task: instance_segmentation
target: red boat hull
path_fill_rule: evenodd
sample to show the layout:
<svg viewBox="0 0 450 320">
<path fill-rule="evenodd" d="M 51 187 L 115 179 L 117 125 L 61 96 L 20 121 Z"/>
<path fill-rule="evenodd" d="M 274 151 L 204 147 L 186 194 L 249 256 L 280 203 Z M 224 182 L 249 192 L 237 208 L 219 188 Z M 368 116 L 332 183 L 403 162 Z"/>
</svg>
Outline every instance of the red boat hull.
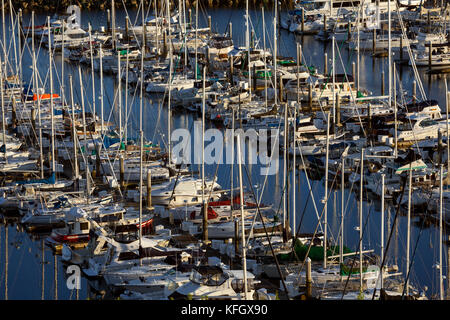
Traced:
<svg viewBox="0 0 450 320">
<path fill-rule="evenodd" d="M 90 235 L 88 234 L 82 234 L 66 235 L 60 234 L 56 232 L 52 232 L 51 236 L 50 236 L 54 241 L 62 243 L 67 243 L 78 242 L 89 241 L 90 237 Z"/>
</svg>

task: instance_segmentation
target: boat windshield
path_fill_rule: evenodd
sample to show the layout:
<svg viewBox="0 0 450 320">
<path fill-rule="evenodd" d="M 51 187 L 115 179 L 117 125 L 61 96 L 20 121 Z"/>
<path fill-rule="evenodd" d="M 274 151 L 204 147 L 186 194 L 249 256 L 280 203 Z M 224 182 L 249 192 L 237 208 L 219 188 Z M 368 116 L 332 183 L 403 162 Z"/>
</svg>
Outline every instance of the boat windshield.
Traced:
<svg viewBox="0 0 450 320">
<path fill-rule="evenodd" d="M 193 270 L 190 276 L 190 279 L 192 282 L 208 286 L 219 286 L 223 284 L 228 278 L 228 274 L 221 272 L 207 272 L 202 274 L 196 270 Z"/>
<path fill-rule="evenodd" d="M 412 130 L 413 124 L 414 126 L 414 121 L 407 121 L 406 123 L 402 123 L 398 125 L 398 130 L 403 131 L 408 131 Z"/>
<path fill-rule="evenodd" d="M 438 123 L 435 120 L 431 119 L 426 119 L 428 120 L 423 120 L 420 124 L 421 127 L 426 127 L 435 125 Z"/>
<path fill-rule="evenodd" d="M 301 5 L 301 7 L 305 9 L 307 11 L 318 10 L 324 8 L 325 4 L 324 2 L 302 2 Z"/>
</svg>

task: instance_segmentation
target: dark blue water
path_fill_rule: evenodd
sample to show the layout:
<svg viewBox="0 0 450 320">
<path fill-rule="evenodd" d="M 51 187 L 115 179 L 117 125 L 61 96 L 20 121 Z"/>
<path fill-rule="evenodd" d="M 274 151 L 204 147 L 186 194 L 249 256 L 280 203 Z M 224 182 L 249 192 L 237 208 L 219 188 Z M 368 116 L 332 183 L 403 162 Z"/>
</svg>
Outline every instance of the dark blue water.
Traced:
<svg viewBox="0 0 450 320">
<path fill-rule="evenodd" d="M 57 283 L 57 299 L 76 299 L 76 293 L 66 288 L 64 269 L 57 257 L 57 277 L 55 282 L 55 262 L 53 254 L 48 248 L 44 248 L 44 281 L 42 281 L 42 247 L 41 240 L 31 239 L 27 233 L 18 230 L 14 223 L 8 227 L 8 299 L 41 299 L 43 290 L 45 299 L 55 299 L 55 283 Z M 417 218 L 412 218 L 411 251 L 417 246 L 409 282 L 421 290 L 427 289 L 426 294 L 430 297 L 438 293 L 438 270 L 432 267 L 438 260 L 438 229 L 433 225 L 425 224 Z M 313 65 L 322 72 L 324 51 L 331 59 L 331 47 L 315 40 L 310 36 L 299 37 L 282 29 L 278 38 L 279 55 L 296 57 L 296 41 L 302 42 L 304 60 L 309 65 Z M 212 26 L 215 31 L 225 32 L 230 21 L 233 23 L 233 38 L 236 45 L 245 45 L 245 24 L 244 11 L 235 9 L 209 9 L 206 16 L 203 12 L 198 22 L 202 28 L 207 25 L 207 15 L 212 16 Z M 278 175 L 268 176 L 263 190 L 265 176 L 260 176 L 259 165 L 248 166 L 251 182 L 244 178 L 246 186 L 256 186 L 259 194 L 263 191 L 263 202 L 273 204 L 275 208 L 282 210 L 283 162 L 281 157 Z M 164 146 L 162 135 L 167 136 L 167 106 L 158 107 L 157 98 L 147 96 L 144 100 L 144 137 Z M 296 210 L 290 209 L 291 214 L 295 213 L 297 224 L 302 221 L 300 232 L 313 232 L 317 224 L 317 218 L 304 172 L 297 175 L 296 190 Z M 369 200 L 363 202 L 363 218 L 366 225 L 363 242 L 364 250 L 373 249 L 380 254 L 380 206 L 378 201 Z M 381 70 L 385 71 L 386 87 L 387 91 L 387 58 L 374 59 L 368 54 L 362 54 L 361 58 L 360 85 L 378 95 L 381 89 Z M 345 215 L 344 237 L 347 246 L 356 251 L 358 247 L 359 231 L 355 231 L 355 226 L 359 226 L 357 195 L 351 190 L 345 189 L 346 210 Z M 406 217 L 401 214 L 388 253 L 388 264 L 395 263 L 400 267 L 400 271 L 405 272 L 406 248 Z M 438 100 L 441 107 L 445 106 L 444 76 L 427 76 L 425 72 L 419 71 L 427 96 Z M 339 189 L 335 195 L 331 192 L 328 208 L 328 221 L 332 238 L 337 238 L 340 222 L 341 194 Z M 115 76 L 104 76 L 105 100 L 105 118 L 111 117 L 110 121 L 117 119 L 117 113 L 110 113 L 114 98 Z M 132 111 L 129 127 L 130 132 L 137 130 L 139 125 L 139 92 L 133 88 L 128 93 L 128 104 Z M 336 72 L 352 73 L 351 66 L 356 57 L 355 52 L 349 52 L 344 46 L 339 47 L 342 61 L 336 60 Z M 106 24 L 106 12 L 102 11 L 82 12 L 82 26 L 86 28 L 90 22 L 94 29 Z M 0 299 L 5 299 L 5 228 L 2 224 L 1 229 L 0 272 Z M 185 113 L 173 113 L 171 128 L 192 128 L 192 122 L 197 119 L 197 115 Z M 75 101 L 80 103 L 78 65 L 65 63 L 65 87 L 69 88 L 68 75 L 72 74 L 74 82 Z M 312 192 L 320 215 L 324 206 L 320 201 L 324 195 L 324 180 L 310 180 Z M 218 182 L 225 188 L 230 187 L 231 166 L 220 164 L 218 172 Z M 398 71 L 404 89 L 411 92 L 413 77 L 410 67 L 403 67 Z M 92 105 L 91 71 L 83 68 L 82 73 L 88 104 L 88 111 Z M 261 10 L 251 10 L 250 16 L 256 36 L 261 38 L 262 32 Z M 45 79 L 48 72 L 48 57 L 46 49 L 40 49 L 38 63 L 41 78 Z M 273 12 L 266 12 L 266 44 L 271 47 L 273 43 Z M 24 78 L 27 82 L 31 75 L 31 53 L 26 49 L 23 58 Z M 94 78 L 95 84 L 96 110 L 100 115 L 100 76 L 96 72 Z M 386 241 L 395 213 L 395 208 L 388 206 L 386 210 Z M 79 299 L 86 299 L 89 295 L 89 284 L 83 279 Z M 62 60 L 56 55 L 55 60 L 56 70 L 54 76 L 55 81 L 59 81 Z M 120 9 L 117 13 L 117 24 L 123 27 L 125 14 Z M 212 178 L 216 170 L 216 165 L 206 165 L 206 173 Z M 46 19 L 45 15 L 38 15 L 35 20 L 37 25 L 45 23 Z M 131 21 L 135 21 L 137 11 L 129 10 Z M 31 15 L 24 15 L 24 26 L 29 24 Z M 237 168 L 234 169 L 234 185 L 238 185 Z M 125 100 L 124 83 L 122 85 L 123 93 L 122 104 Z M 59 89 L 60 85 L 55 83 L 54 87 Z M 448 250 L 444 247 L 444 258 Z M 448 271 L 444 264 L 444 275 Z M 293 190 L 288 197 L 292 199 Z"/>
</svg>

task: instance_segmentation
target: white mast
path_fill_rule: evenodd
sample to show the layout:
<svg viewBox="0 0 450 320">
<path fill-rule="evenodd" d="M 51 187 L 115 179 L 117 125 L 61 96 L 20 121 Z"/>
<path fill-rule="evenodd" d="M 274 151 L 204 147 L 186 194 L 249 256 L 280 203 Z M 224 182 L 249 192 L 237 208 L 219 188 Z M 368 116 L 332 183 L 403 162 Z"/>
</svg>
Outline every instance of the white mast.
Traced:
<svg viewBox="0 0 450 320">
<path fill-rule="evenodd" d="M 231 197 L 230 204 L 230 221 L 232 220 L 233 216 L 233 209 L 234 205 L 233 198 L 233 191 L 234 183 L 233 185 L 234 173 L 234 160 L 235 158 L 234 153 L 235 145 L 234 147 L 235 135 L 235 130 L 234 132 L 235 126 L 235 109 L 236 108 L 232 107 L 232 125 L 231 146 L 231 160 L 232 158 L 231 165 L 231 170 L 230 178 L 231 176 L 230 199 Z"/>
<path fill-rule="evenodd" d="M 118 106 L 119 126 L 119 133 L 120 141 L 122 142 L 123 133 L 122 122 L 122 105 L 121 78 L 121 73 L 120 50 L 117 54 L 118 72 L 117 76 L 118 86 L 117 90 L 118 98 Z"/>
<path fill-rule="evenodd" d="M 327 112 L 327 128 L 326 149 L 326 153 L 325 174 L 325 190 L 323 202 L 324 202 L 324 236 L 323 247 L 324 251 L 323 262 L 323 267 L 326 268 L 327 266 L 327 213 L 328 205 L 327 207 L 328 199 L 328 170 L 329 160 L 328 162 L 329 154 L 329 146 L 330 114 L 331 113 Z"/>
<path fill-rule="evenodd" d="M 115 51 L 116 47 L 116 42 L 115 25 L 115 4 L 114 0 L 111 0 L 111 12 L 112 30 L 112 36 L 113 48 Z"/>
<path fill-rule="evenodd" d="M 72 120 L 72 126 L 74 157 L 74 174 L 76 181 L 76 187 L 79 188 L 79 176 L 78 157 L 78 145 L 79 145 L 77 133 L 76 128 L 75 107 L 73 92 L 73 90 L 72 75 L 69 75 L 70 94 L 71 98 Z"/>
<path fill-rule="evenodd" d="M 410 162 L 409 173 L 409 178 L 408 199 L 408 204 L 407 225 L 407 229 L 406 258 L 406 274 L 407 278 L 406 283 L 406 295 L 409 295 L 409 275 L 410 253 L 410 232 L 411 210 L 411 203 L 412 181 L 412 165 Z"/>
<path fill-rule="evenodd" d="M 15 32 L 13 14 L 13 7 L 11 1 L 12 0 L 9 0 L 10 12 L 10 16 L 11 28 L 12 32 L 11 36 L 13 44 L 14 52 L 15 70 L 17 77 L 19 73 L 18 71 L 18 67 L 17 50 L 15 38 Z M 22 80 L 21 78 L 20 80 Z"/>
<path fill-rule="evenodd" d="M 198 64 L 198 42 L 197 44 L 198 38 L 198 0 L 196 2 L 196 15 L 195 38 L 195 66 L 194 75 L 194 79 L 197 80 Z"/>
<path fill-rule="evenodd" d="M 139 108 L 140 116 L 140 128 L 139 126 L 140 134 L 140 172 L 139 195 L 139 254 L 142 247 L 142 220 L 143 206 L 142 202 L 143 182 L 143 168 L 142 164 L 143 158 L 143 102 L 143 88 L 144 84 L 143 71 L 143 66 L 145 50 L 145 32 L 143 32 L 143 37 L 141 57 L 141 76 L 140 78 L 141 82 L 140 89 L 140 110 Z M 142 22 L 144 27 L 145 22 L 144 17 L 144 0 L 141 1 L 142 9 Z M 140 259 L 140 265 L 142 265 L 142 259 Z"/>
<path fill-rule="evenodd" d="M 188 50 L 186 42 L 187 40 L 186 20 L 185 4 L 185 0 L 182 1 L 183 13 L 183 28 L 182 26 L 183 35 L 184 55 L 184 73 L 185 79 L 187 79 L 188 61 Z"/>
<path fill-rule="evenodd" d="M 332 81 L 333 89 L 332 87 L 333 95 L 333 120 L 335 124 L 336 122 L 336 101 L 335 84 L 336 73 L 335 70 L 335 38 L 333 35 L 332 40 L 332 57 L 333 55 L 332 62 Z"/>
<path fill-rule="evenodd" d="M 143 132 L 144 131 L 140 130 L 140 172 L 139 193 L 139 252 L 142 248 L 142 224 L 143 204 L 143 173 L 143 150 L 144 146 L 143 139 Z M 142 266 L 142 259 L 140 259 L 140 265 Z M 141 258 L 140 254 L 139 253 L 140 258 Z"/>
<path fill-rule="evenodd" d="M 447 139 L 447 171 L 450 171 L 450 146 L 449 141 L 450 143 L 449 127 L 448 118 L 449 120 L 449 115 L 448 111 L 449 105 L 448 97 L 449 95 L 447 83 L 447 78 L 445 78 L 445 89 L 446 95 L 445 99 L 446 111 L 446 116 L 447 122 L 446 120 Z"/>
<path fill-rule="evenodd" d="M 360 168 L 360 187 L 359 220 L 359 260 L 360 282 L 360 290 L 362 290 L 363 286 L 363 275 L 362 260 L 363 262 L 362 255 L 362 248 L 363 250 L 362 241 L 363 231 L 362 224 L 363 214 L 362 216 L 363 208 L 363 171 L 364 167 L 363 163 L 364 159 L 364 147 L 361 151 Z"/>
<path fill-rule="evenodd" d="M 277 4 L 275 4 L 275 11 L 273 23 L 274 25 L 274 41 L 273 58 L 274 78 L 274 102 L 276 106 L 277 104 Z"/>
<path fill-rule="evenodd" d="M 100 42 L 99 52 L 100 74 L 100 92 L 101 112 L 101 134 L 102 140 L 103 142 L 104 127 L 104 96 L 103 77 L 103 69 L 102 58 L 103 54 L 102 45 Z M 102 144 L 101 148 L 102 146 L 103 148 L 103 143 Z"/>
<path fill-rule="evenodd" d="M 248 0 L 246 0 L 246 43 L 248 55 L 247 64 L 248 62 L 248 76 L 249 96 L 251 101 L 252 90 L 251 73 L 251 67 L 250 48 L 250 30 L 249 32 L 250 27 L 249 22 L 250 24 L 249 17 L 249 7 Z"/>
<path fill-rule="evenodd" d="M 394 144 L 395 142 L 394 151 L 394 155 L 396 159 L 397 157 L 398 149 L 397 136 L 398 132 L 397 131 L 397 125 L 398 127 L 397 120 L 397 110 L 396 91 L 396 69 L 395 62 L 392 67 L 393 67 L 393 98 L 394 104 L 393 102 L 394 108 Z"/>
<path fill-rule="evenodd" d="M 96 107 L 95 103 L 96 99 L 95 88 L 94 67 L 93 49 L 92 42 L 92 38 L 91 34 L 92 30 L 91 25 L 89 22 L 88 28 L 89 32 L 90 52 L 91 67 L 92 87 L 92 95 L 93 99 L 92 100 L 93 105 L 93 109 L 94 115 L 96 112 Z M 98 173 L 96 174 L 101 174 L 99 173 Z"/>
<path fill-rule="evenodd" d="M 4 90 L 3 79 L 4 75 L 3 74 L 3 70 L 0 70 L 0 83 L 1 89 L 0 87 L 1 97 L 1 101 L 2 121 L 3 141 L 4 151 L 4 155 L 5 163 L 7 164 L 8 162 L 7 157 L 6 138 L 6 126 L 5 111 Z M 0 66 L 1 64 L 1 57 L 0 59 Z"/>
<path fill-rule="evenodd" d="M 244 299 L 248 301 L 247 290 L 247 278 L 246 253 L 245 232 L 245 228 L 244 219 L 245 219 L 243 199 L 243 189 L 242 172 L 241 163 L 242 159 L 241 158 L 240 133 L 237 140 L 237 148 L 238 162 L 239 170 L 240 192 L 240 199 L 241 221 L 241 231 L 242 253 L 242 261 L 244 280 Z"/>
<path fill-rule="evenodd" d="M 157 8 L 157 1 L 154 1 L 155 20 L 156 22 L 156 36 L 155 34 L 156 40 L 156 53 L 159 58 L 160 51 L 159 48 L 159 26 L 158 28 L 159 22 Z"/>
<path fill-rule="evenodd" d="M 23 76 L 22 57 L 23 57 L 22 52 L 22 46 L 21 39 L 23 39 L 21 26 L 22 16 L 22 11 L 23 10 L 19 9 L 18 18 L 17 16 L 18 21 L 17 26 L 18 30 L 19 42 L 18 40 L 19 54 L 19 78 L 21 82 L 23 80 Z"/>
<path fill-rule="evenodd" d="M 264 81 L 265 103 L 266 111 L 268 111 L 268 106 L 267 87 L 267 73 L 266 54 L 266 48 L 265 29 L 265 21 L 264 6 L 262 6 L 262 13 L 263 39 L 263 46 L 264 54 L 263 58 L 264 68 Z"/>
<path fill-rule="evenodd" d="M 34 89 L 36 93 L 35 93 L 37 97 L 38 119 L 39 129 L 39 138 L 40 160 L 40 171 L 41 175 L 40 178 L 43 179 L 44 177 L 44 158 L 43 154 L 42 135 L 42 125 L 41 121 L 40 102 L 40 95 L 38 91 L 39 84 L 38 79 L 38 72 L 36 62 L 35 46 L 34 39 L 34 11 L 32 11 L 32 41 L 33 61 Z"/>
<path fill-rule="evenodd" d="M 201 187 L 202 195 L 203 220 L 203 231 L 205 240 L 207 240 L 207 215 L 208 215 L 206 202 L 205 201 L 205 175 L 204 152 L 205 129 L 205 104 L 206 95 L 205 88 L 206 70 L 206 66 L 203 66 L 203 77 L 202 104 L 202 155 L 201 153 L 202 161 L 202 172 L 201 176 L 202 182 L 202 189 Z"/>
<path fill-rule="evenodd" d="M 355 76 L 356 76 L 356 84 L 358 92 L 359 90 L 359 84 L 360 64 L 360 41 L 359 22 L 359 10 L 358 13 L 358 18 L 356 26 L 357 26 L 357 71 L 357 75 L 354 75 L 353 76 L 355 81 Z"/>
<path fill-rule="evenodd" d="M 388 104 L 390 108 L 392 105 L 392 54 L 391 33 L 391 12 L 390 1 L 392 0 L 388 0 L 388 83 L 388 89 L 389 93 Z M 401 47 L 400 50 L 404 50 Z"/>
<path fill-rule="evenodd" d="M 172 49 L 171 36 L 170 7 L 169 0 L 166 0 L 167 8 L 168 31 L 169 56 L 169 60 L 170 65 L 169 69 L 168 92 L 168 164 L 170 167 L 171 163 L 171 86 L 173 67 L 172 54 L 173 56 Z"/>
<path fill-rule="evenodd" d="M 5 78 L 7 75 L 7 62 L 8 60 L 6 48 L 6 36 L 7 30 L 6 32 L 5 15 L 5 9 L 4 0 L 2 0 L 2 21 L 3 29 L 2 27 L 3 35 L 3 45 L 4 63 L 4 70 Z"/>
<path fill-rule="evenodd" d="M 293 171 L 292 176 L 293 174 L 292 191 L 293 189 L 292 198 L 292 208 L 291 212 L 292 218 L 292 235 L 295 239 L 296 231 L 296 125 L 297 109 L 297 105 L 295 105 L 294 108 L 293 134 Z M 298 44 L 297 47 L 298 49 Z M 298 76 L 297 79 L 298 81 Z"/>
<path fill-rule="evenodd" d="M 62 24 L 62 29 L 61 27 L 62 33 L 62 47 L 61 52 L 62 56 L 61 61 L 61 86 L 60 88 L 61 92 L 61 96 L 63 108 L 65 107 L 65 94 L 64 89 L 65 85 L 64 70 L 64 57 L 65 59 L 64 50 L 64 36 L 65 22 L 63 19 Z"/>
<path fill-rule="evenodd" d="M 88 205 L 89 203 L 90 192 L 89 163 L 88 165 L 87 139 L 86 120 L 85 116 L 84 95 L 83 85 L 82 80 L 81 68 L 78 64 L 78 69 L 80 85 L 81 98 L 82 114 L 83 127 L 84 139 L 84 148 L 85 152 L 84 159 L 85 164 L 86 184 L 86 199 Z"/>
<path fill-rule="evenodd" d="M 50 17 L 48 16 L 49 39 L 49 44 L 48 42 L 49 50 L 49 70 L 50 92 L 50 102 L 51 124 L 51 143 L 52 173 L 55 173 L 55 182 L 56 180 L 56 175 L 55 154 L 55 138 L 54 119 L 54 115 L 53 92 L 53 87 L 52 64 L 52 55 L 53 55 L 52 51 L 51 40 L 50 21 Z"/>
<path fill-rule="evenodd" d="M 341 216 L 340 235 L 341 233 L 340 240 L 340 256 L 339 263 L 343 263 L 343 256 L 344 236 L 344 223 L 345 199 L 344 195 L 345 195 L 344 191 L 345 183 L 345 157 L 344 154 L 342 158 L 341 169 Z"/>
<path fill-rule="evenodd" d="M 128 131 L 128 83 L 129 63 L 129 52 L 127 48 L 126 57 L 126 63 L 125 82 L 125 89 L 124 118 L 124 139 L 125 145 L 127 145 Z"/>
</svg>

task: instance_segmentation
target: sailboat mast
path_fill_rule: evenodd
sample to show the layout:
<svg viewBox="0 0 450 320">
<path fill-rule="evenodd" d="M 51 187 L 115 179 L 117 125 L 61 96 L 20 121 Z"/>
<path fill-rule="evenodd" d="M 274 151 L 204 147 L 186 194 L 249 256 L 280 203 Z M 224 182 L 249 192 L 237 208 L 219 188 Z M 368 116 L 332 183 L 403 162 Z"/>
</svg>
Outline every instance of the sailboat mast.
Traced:
<svg viewBox="0 0 450 320">
<path fill-rule="evenodd" d="M 123 136 L 122 119 L 122 105 L 121 78 L 121 63 L 120 52 L 117 52 L 117 64 L 118 72 L 117 77 L 118 85 L 117 89 L 118 105 L 119 128 L 119 138 L 122 143 Z"/>
<path fill-rule="evenodd" d="M 187 39 L 187 34 L 186 19 L 185 0 L 182 0 L 183 16 L 183 28 L 182 26 L 183 35 L 184 55 L 184 67 L 185 79 L 187 79 L 188 65 L 188 56 Z"/>
<path fill-rule="evenodd" d="M 85 164 L 86 182 L 86 200 L 89 205 L 90 187 L 89 170 L 88 157 L 87 146 L 88 148 L 87 139 L 86 120 L 85 116 L 84 95 L 81 70 L 80 66 L 79 64 L 78 69 L 80 85 L 81 98 L 82 114 L 83 127 L 84 139 L 84 154 L 85 152 L 84 160 Z"/>
<path fill-rule="evenodd" d="M 329 155 L 329 145 L 330 123 L 330 114 L 331 113 L 327 112 L 327 127 L 326 148 L 325 171 L 325 189 L 323 202 L 324 202 L 324 241 L 323 247 L 324 251 L 323 262 L 323 267 L 326 268 L 327 266 L 327 223 L 328 217 L 327 219 L 328 214 L 327 213 L 328 207 L 327 202 L 328 204 L 328 177 Z"/>
<path fill-rule="evenodd" d="M 398 151 L 397 134 L 398 136 L 397 128 L 398 124 L 397 123 L 397 109 L 396 90 L 396 64 L 394 63 L 392 67 L 393 67 L 393 96 L 394 120 L 394 157 L 397 158 Z"/>
<path fill-rule="evenodd" d="M 100 75 L 100 91 L 101 115 L 101 133 L 102 141 L 103 141 L 104 127 L 104 96 L 103 77 L 103 63 L 102 58 L 103 54 L 102 45 L 100 42 L 99 53 L 99 59 L 100 67 L 99 65 Z M 103 143 L 102 144 L 100 149 L 100 151 L 103 146 Z"/>
<path fill-rule="evenodd" d="M 159 26 L 158 28 L 159 22 L 158 18 L 157 5 L 157 1 L 155 0 L 154 3 L 155 18 L 156 32 L 155 36 L 156 38 L 156 54 L 158 58 L 160 53 L 159 48 Z M 142 22 L 145 23 L 145 22 L 146 21 Z M 143 25 L 144 27 L 144 24 Z"/>
<path fill-rule="evenodd" d="M 335 124 L 336 122 L 336 98 L 337 100 L 336 93 L 336 87 L 335 83 L 336 79 L 335 62 L 335 38 L 333 35 L 332 40 L 332 80 L 333 104 L 333 120 Z"/>
<path fill-rule="evenodd" d="M 265 23 L 265 19 L 264 6 L 262 6 L 262 14 L 263 38 L 263 47 L 264 53 L 263 57 L 264 61 L 264 81 L 265 103 L 266 111 L 268 111 L 268 106 L 267 87 L 267 72 L 266 53 L 266 45 L 265 32 L 266 34 L 265 28 L 266 30 Z"/>
<path fill-rule="evenodd" d="M 168 90 L 168 115 L 169 113 L 168 122 L 168 164 L 170 167 L 171 161 L 171 87 L 173 67 L 173 56 L 171 38 L 171 24 L 170 9 L 170 5 L 169 0 L 166 0 L 167 9 L 168 31 L 169 56 L 169 60 L 170 65 L 169 69 Z"/>
<path fill-rule="evenodd" d="M 199 1 L 197 0 L 196 3 L 196 13 L 195 38 L 195 66 L 194 75 L 194 79 L 197 80 L 198 66 L 198 42 L 197 44 L 198 38 L 198 3 Z"/>
<path fill-rule="evenodd" d="M 40 107 L 40 94 L 38 91 L 39 87 L 38 76 L 38 72 L 36 62 L 35 46 L 34 35 L 34 17 L 35 15 L 33 10 L 32 12 L 32 51 L 33 61 L 34 89 L 37 99 L 36 98 L 37 104 L 38 114 L 39 134 L 39 138 L 40 160 L 40 178 L 43 179 L 44 177 L 44 158 L 43 154 L 42 133 L 42 127 Z"/>
<path fill-rule="evenodd" d="M 240 199 L 241 221 L 241 231 L 242 253 L 242 264 L 243 268 L 244 288 L 244 299 L 248 301 L 247 288 L 247 277 L 246 254 L 245 231 L 245 225 L 244 218 L 245 220 L 243 193 L 242 167 L 241 148 L 240 137 L 240 133 L 237 140 L 237 150 L 238 162 L 239 172 L 240 194 Z"/>
<path fill-rule="evenodd" d="M 292 170 L 293 168 L 292 177 L 293 175 L 292 189 L 293 193 L 292 194 L 292 212 L 291 210 L 292 218 L 292 236 L 295 237 L 296 233 L 296 133 L 297 127 L 296 129 L 297 109 L 297 105 L 295 105 L 294 108 L 293 132 L 293 165 Z"/>
<path fill-rule="evenodd" d="M 22 52 L 22 40 L 23 42 L 22 33 L 22 11 L 23 10 L 19 9 L 18 18 L 17 16 L 18 21 L 17 25 L 18 31 L 18 37 L 19 41 L 18 41 L 19 61 L 19 78 L 21 82 L 23 80 L 23 76 L 22 57 L 23 57 Z"/>
<path fill-rule="evenodd" d="M 62 36 L 61 61 L 61 87 L 60 85 L 61 98 L 63 107 L 65 107 L 65 93 L 64 89 L 65 87 L 64 68 L 64 62 L 65 57 L 64 50 L 64 41 L 65 41 L 64 37 L 65 31 L 64 33 L 65 26 L 65 22 L 63 19 L 62 23 L 61 32 L 62 32 Z M 92 54 L 92 49 L 91 52 Z"/>
<path fill-rule="evenodd" d="M 143 72 L 143 68 L 145 49 L 145 28 L 143 31 L 143 36 L 141 58 L 141 73 L 140 82 L 141 80 L 140 89 L 140 111 L 139 109 L 140 115 L 140 128 L 139 126 L 140 134 L 140 172 L 139 193 L 139 248 L 141 251 L 142 245 L 142 220 L 143 206 L 142 202 L 143 182 L 143 145 L 143 89 L 144 83 Z M 144 27 L 145 22 L 144 13 L 144 0 L 141 1 L 142 11 L 142 22 Z M 140 265 L 142 265 L 142 259 L 140 259 Z"/>
<path fill-rule="evenodd" d="M 92 40 L 92 28 L 90 22 L 88 28 L 89 32 L 89 36 L 90 56 L 91 68 L 92 88 L 92 105 L 93 109 L 92 109 L 95 114 L 96 111 L 96 107 L 95 103 L 96 99 L 95 88 L 94 67 L 93 49 Z"/>
<path fill-rule="evenodd" d="M 128 131 L 128 84 L 129 64 L 129 51 L 127 48 L 126 53 L 126 59 L 125 78 L 125 89 L 124 116 L 124 141 L 125 145 L 127 145 Z"/>
<path fill-rule="evenodd" d="M 205 157 L 204 151 L 205 129 L 205 106 L 206 94 L 205 90 L 206 70 L 206 66 L 203 66 L 203 79 L 202 102 L 202 156 L 201 154 L 202 160 L 202 189 L 201 187 L 202 193 L 202 197 L 203 219 L 203 237 L 205 241 L 208 240 L 208 218 L 207 201 L 205 201 L 205 170 L 204 155 Z"/>
<path fill-rule="evenodd" d="M 359 214 L 359 261 L 360 283 L 360 290 L 362 290 L 363 286 L 363 268 L 362 263 L 363 261 L 362 256 L 363 258 L 362 250 L 363 246 L 362 245 L 362 238 L 363 234 L 362 225 L 363 213 L 362 215 L 363 209 L 363 171 L 364 167 L 363 163 L 364 159 L 364 147 L 361 151 L 360 166 L 360 193 Z"/>
<path fill-rule="evenodd" d="M 49 48 L 49 71 L 50 93 L 50 102 L 51 124 L 51 157 L 52 173 L 56 173 L 55 155 L 55 138 L 54 117 L 54 113 L 53 90 L 53 77 L 52 66 L 53 62 L 52 55 L 53 56 L 51 40 L 50 18 L 48 15 L 49 42 L 48 44 Z M 55 175 L 55 180 L 56 178 L 56 174 Z"/>
<path fill-rule="evenodd" d="M 274 102 L 276 106 L 277 104 L 277 5 L 275 5 L 274 8 L 275 12 L 273 21 L 274 29 L 274 40 L 273 57 L 272 61 L 273 59 L 274 78 Z"/>
<path fill-rule="evenodd" d="M 391 0 L 388 0 L 388 83 L 388 89 L 389 93 L 388 104 L 390 108 L 392 105 L 392 54 L 391 33 L 391 8 L 390 4 Z M 404 48 L 400 48 L 401 51 Z"/>
<path fill-rule="evenodd" d="M 407 224 L 407 233 L 406 254 L 406 277 L 407 275 L 406 284 L 406 295 L 409 295 L 409 272 L 410 266 L 409 268 L 410 262 L 410 234 L 411 212 L 411 203 L 412 181 L 412 166 L 410 162 L 409 172 L 409 176 L 408 197 L 408 203 Z"/>
<path fill-rule="evenodd" d="M 450 146 L 449 141 L 450 143 L 449 126 L 449 115 L 448 111 L 449 105 L 449 95 L 447 83 L 447 78 L 445 78 L 445 91 L 446 95 L 445 99 L 446 111 L 446 120 L 447 140 L 447 171 L 450 171 Z"/>
<path fill-rule="evenodd" d="M 249 22 L 250 24 L 249 15 L 249 7 L 248 0 L 246 0 L 246 43 L 248 55 L 247 64 L 248 62 L 248 78 L 249 96 L 251 101 L 252 90 L 251 73 L 251 66 L 250 47 L 250 27 Z"/>
<path fill-rule="evenodd" d="M 139 130 L 142 131 L 143 125 L 143 98 L 144 76 L 144 65 L 145 45 L 146 47 L 145 40 L 145 32 L 143 32 L 143 36 L 141 48 L 141 52 L 140 73 L 140 97 L 139 118 Z M 144 6 L 144 2 L 143 0 L 141 1 L 142 11 L 142 23 L 144 27 L 145 21 Z"/>
<path fill-rule="evenodd" d="M 6 32 L 5 13 L 5 9 L 4 0 L 2 0 L 2 22 L 3 40 L 3 45 L 4 63 L 4 69 L 5 79 L 7 75 L 7 64 L 8 60 L 6 48 L 6 36 L 7 30 Z"/>
<path fill-rule="evenodd" d="M 115 26 L 115 1 L 113 0 L 111 0 L 111 13 L 112 27 L 112 31 L 111 35 L 112 35 L 113 48 L 115 51 L 116 47 L 116 43 Z"/>
<path fill-rule="evenodd" d="M 231 144 L 231 168 L 230 172 L 231 170 L 230 178 L 231 176 L 230 191 L 230 221 L 232 221 L 233 217 L 233 213 L 234 201 L 233 196 L 234 180 L 233 182 L 234 176 L 234 149 L 235 149 L 234 145 L 235 137 L 234 131 L 235 127 L 235 109 L 236 108 L 232 107 L 232 123 Z"/>
<path fill-rule="evenodd" d="M 143 204 L 143 153 L 144 146 L 143 139 L 143 132 L 144 131 L 140 130 L 140 172 L 139 193 L 139 249 L 143 248 L 142 247 L 142 224 Z M 140 265 L 142 265 L 142 259 L 140 259 Z"/>
<path fill-rule="evenodd" d="M 357 29 L 356 31 L 357 33 L 357 55 L 356 60 L 357 58 L 356 84 L 357 90 L 358 92 L 360 88 L 359 86 L 360 82 L 359 84 L 360 75 L 359 77 L 360 71 L 360 34 L 359 30 L 360 16 L 360 11 L 358 11 L 358 17 L 356 25 Z M 355 75 L 352 76 L 355 78 Z"/>
<path fill-rule="evenodd" d="M 3 70 L 0 70 L 0 83 L 1 89 L 0 87 L 1 97 L 1 101 L 2 121 L 2 129 L 3 137 L 4 155 L 5 163 L 8 163 L 7 157 L 6 138 L 6 126 L 5 111 L 4 90 L 3 79 L 4 75 L 3 74 Z M 0 57 L 0 66 L 1 64 L 1 59 Z"/>
<path fill-rule="evenodd" d="M 77 188 L 79 187 L 78 182 L 79 177 L 78 156 L 78 138 L 76 129 L 75 106 L 74 102 L 72 76 L 73 75 L 69 75 L 70 95 L 71 99 L 72 119 L 72 128 L 74 156 L 74 168 L 73 172 L 76 180 Z"/>
<path fill-rule="evenodd" d="M 15 32 L 13 14 L 13 7 L 11 1 L 12 0 L 9 0 L 10 14 L 10 20 L 12 33 L 11 36 L 13 44 L 14 52 L 15 70 L 15 75 L 18 75 L 19 73 L 18 68 L 17 49 L 15 36 Z"/>
</svg>

